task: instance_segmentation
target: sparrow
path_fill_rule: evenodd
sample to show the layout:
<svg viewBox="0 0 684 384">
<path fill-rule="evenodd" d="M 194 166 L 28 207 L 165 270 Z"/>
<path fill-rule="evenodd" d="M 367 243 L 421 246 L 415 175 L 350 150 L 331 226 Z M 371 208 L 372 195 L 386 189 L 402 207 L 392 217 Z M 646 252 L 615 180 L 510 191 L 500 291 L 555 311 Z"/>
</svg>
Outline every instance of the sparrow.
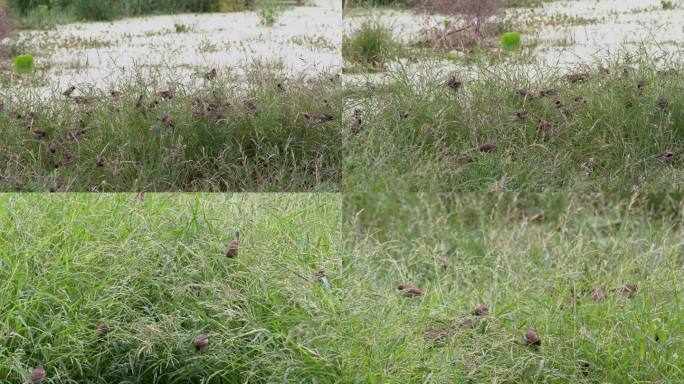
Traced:
<svg viewBox="0 0 684 384">
<path fill-rule="evenodd" d="M 556 108 L 561 108 L 563 106 L 562 101 L 560 98 L 556 98 L 554 101 Z"/>
<path fill-rule="evenodd" d="M 674 156 L 674 153 L 670 151 L 666 151 L 656 156 L 656 159 L 663 162 L 671 160 Z"/>
<path fill-rule="evenodd" d="M 541 345 L 541 341 L 540 339 L 534 330 L 530 329 L 529 329 L 525 332 L 524 337 L 524 341 L 526 345 L 531 346 L 539 346 Z"/>
<path fill-rule="evenodd" d="M 480 152 L 487 153 L 493 152 L 496 148 L 497 147 L 493 144 L 483 144 L 478 147 L 478 148 Z"/>
<path fill-rule="evenodd" d="M 439 343 L 443 342 L 445 338 L 454 332 L 454 329 L 448 328 L 434 328 L 424 332 L 424 338 Z"/>
<path fill-rule="evenodd" d="M 605 292 L 603 287 L 596 287 L 591 293 L 591 299 L 594 301 L 598 301 L 602 300 L 605 296 Z"/>
<path fill-rule="evenodd" d="M 257 109 L 256 105 L 253 101 L 249 99 L 245 99 L 244 101 L 243 99 L 243 106 L 247 109 L 251 111 L 256 111 Z"/>
<path fill-rule="evenodd" d="M 163 100 L 167 101 L 173 99 L 173 98 L 175 95 L 175 90 L 169 89 L 171 90 L 163 90 L 158 92 L 158 94 Z"/>
<path fill-rule="evenodd" d="M 454 90 L 456 90 L 460 89 L 463 85 L 463 81 L 455 77 L 451 77 L 446 81 L 445 85 Z"/>
<path fill-rule="evenodd" d="M 590 364 L 588 361 L 584 360 L 578 360 L 577 362 L 579 366 L 580 371 L 584 376 L 588 376 L 590 372 Z"/>
<path fill-rule="evenodd" d="M 308 120 L 315 124 L 319 124 L 327 122 L 333 120 L 334 116 L 328 113 L 323 113 L 317 116 L 313 116 L 308 113 L 304 113 L 304 117 Z"/>
<path fill-rule="evenodd" d="M 628 297 L 632 297 L 636 292 L 638 288 L 639 287 L 635 284 L 631 283 L 627 283 L 622 287 L 618 288 L 618 292 L 619 292 L 628 296 Z"/>
<path fill-rule="evenodd" d="M 214 68 L 205 74 L 205 79 L 209 81 L 212 81 L 216 79 L 217 75 L 217 70 Z"/>
<path fill-rule="evenodd" d="M 353 134 L 357 134 L 361 132 L 363 129 L 363 120 L 359 117 L 355 117 L 352 122 L 352 125 L 351 130 Z"/>
<path fill-rule="evenodd" d="M 412 285 L 404 284 L 400 284 L 398 287 L 399 290 L 403 292 L 406 297 L 412 297 L 410 298 L 417 297 L 425 295 L 424 294 L 421 290 L 416 287 Z"/>
<path fill-rule="evenodd" d="M 530 115 L 530 112 L 526 110 L 523 110 L 518 112 L 517 111 L 516 115 L 519 120 L 522 121 L 526 120 Z"/>
<path fill-rule="evenodd" d="M 558 90 L 554 89 L 544 89 L 540 91 L 540 96 L 545 97 L 558 96 L 559 93 Z"/>
<path fill-rule="evenodd" d="M 539 120 L 538 129 L 538 131 L 544 132 L 548 132 L 552 130 L 554 128 L 555 124 L 553 120 L 545 118 L 543 118 Z"/>
<path fill-rule="evenodd" d="M 475 325 L 473 321 L 469 319 L 468 319 L 461 323 L 457 329 L 460 332 L 462 332 L 468 329 L 474 329 L 475 327 Z"/>
<path fill-rule="evenodd" d="M 102 323 L 98 325 L 97 324 L 96 331 L 100 336 L 105 336 L 109 333 L 109 329 L 106 324 Z"/>
<path fill-rule="evenodd" d="M 657 103 L 658 108 L 662 110 L 665 110 L 669 104 L 666 98 L 661 96 L 658 100 Z"/>
<path fill-rule="evenodd" d="M 164 115 L 161 119 L 161 121 L 166 127 L 171 128 L 175 128 L 176 126 L 175 120 L 169 115 Z"/>
<path fill-rule="evenodd" d="M 71 84 L 62 94 L 62 95 L 67 97 L 71 97 L 74 92 L 76 89 L 76 87 L 72 85 Z"/>
<path fill-rule="evenodd" d="M 489 306 L 486 304 L 480 304 L 474 309 L 473 314 L 476 316 L 487 316 L 489 312 Z"/>
<path fill-rule="evenodd" d="M 315 282 L 326 284 L 327 284 L 328 279 L 327 272 L 326 270 L 321 268 L 322 269 L 320 269 L 314 273 L 313 277 Z"/>
<path fill-rule="evenodd" d="M 199 297 L 201 294 L 202 289 L 200 285 L 194 284 L 190 286 L 190 288 L 194 295 Z"/>
<path fill-rule="evenodd" d="M 205 349 L 208 345 L 209 344 L 209 340 L 207 335 L 202 334 L 195 337 L 194 341 L 195 349 L 198 351 Z"/>
<path fill-rule="evenodd" d="M 225 253 L 226 257 L 233 258 L 237 257 L 238 253 L 239 244 L 240 238 L 240 234 L 239 230 L 237 231 L 236 232 L 235 239 L 230 242 L 228 247 L 227 248 Z"/>
<path fill-rule="evenodd" d="M 583 82 L 583 81 L 587 80 L 589 74 L 585 73 L 575 73 L 573 74 L 569 74 L 565 76 L 565 78 L 568 82 L 573 83 Z"/>
<path fill-rule="evenodd" d="M 40 383 L 45 378 L 46 372 L 42 363 L 39 362 L 33 371 L 30 375 L 26 382 L 26 384 L 33 384 Z"/>
</svg>

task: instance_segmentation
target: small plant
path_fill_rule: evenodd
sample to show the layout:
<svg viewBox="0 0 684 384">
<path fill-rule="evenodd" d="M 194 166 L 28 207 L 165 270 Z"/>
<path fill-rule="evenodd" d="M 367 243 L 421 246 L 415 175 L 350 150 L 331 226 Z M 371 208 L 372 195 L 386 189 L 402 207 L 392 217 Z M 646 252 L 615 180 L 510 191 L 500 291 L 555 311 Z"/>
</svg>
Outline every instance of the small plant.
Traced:
<svg viewBox="0 0 684 384">
<path fill-rule="evenodd" d="M 663 10 L 671 10 L 675 8 L 675 5 L 673 1 L 667 0 L 661 0 L 661 5 Z"/>
<path fill-rule="evenodd" d="M 175 32 L 178 33 L 186 33 L 190 31 L 190 27 L 188 25 L 180 23 L 176 23 L 174 24 Z"/>
<path fill-rule="evenodd" d="M 20 55 L 15 58 L 14 65 L 15 71 L 20 74 L 24 75 L 28 75 L 32 73 L 35 67 L 33 55 L 23 54 L 25 55 Z"/>
<path fill-rule="evenodd" d="M 510 32 L 504 33 L 501 37 L 501 44 L 502 48 L 506 51 L 515 51 L 520 49 L 522 43 L 521 38 L 521 34 L 518 32 Z"/>
<path fill-rule="evenodd" d="M 397 56 L 400 45 L 394 38 L 391 31 L 377 21 L 367 21 L 358 29 L 349 36 L 345 36 L 343 40 L 342 53 L 343 57 L 349 62 L 363 66 L 369 69 L 382 69 L 386 62 Z"/>
<path fill-rule="evenodd" d="M 267 1 L 262 2 L 258 10 L 258 14 L 260 18 L 260 24 L 264 26 L 270 27 L 274 25 L 282 12 L 282 10 L 279 5 L 270 0 L 265 0 Z"/>
</svg>

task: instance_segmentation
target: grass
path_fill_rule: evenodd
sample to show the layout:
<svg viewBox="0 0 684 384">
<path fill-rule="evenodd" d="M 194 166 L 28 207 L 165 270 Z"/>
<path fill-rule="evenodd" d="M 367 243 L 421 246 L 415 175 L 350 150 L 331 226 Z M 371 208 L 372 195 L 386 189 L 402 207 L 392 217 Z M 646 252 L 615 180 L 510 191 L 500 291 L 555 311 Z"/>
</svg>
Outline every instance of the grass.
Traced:
<svg viewBox="0 0 684 384">
<path fill-rule="evenodd" d="M 0 382 L 23 382 L 39 360 L 44 363 L 47 373 L 45 382 L 138 383 L 198 383 L 335 382 L 339 364 L 327 352 L 335 341 L 325 337 L 339 315 L 340 305 L 331 287 L 314 282 L 311 276 L 322 267 L 334 273 L 340 268 L 339 252 L 340 198 L 336 195 L 280 194 L 147 194 L 142 202 L 133 194 L 0 194 L 0 255 L 0 314 Z M 237 258 L 227 259 L 223 253 L 236 228 L 241 231 L 241 244 Z M 209 334 L 209 347 L 197 352 L 192 341 L 199 334 Z M 103 335 L 96 328 L 103 323 L 109 331 Z"/>
<path fill-rule="evenodd" d="M 398 383 L 571 383 L 626 382 L 671 383 L 684 381 L 681 352 L 684 347 L 683 273 L 682 222 L 682 195 L 611 195 L 498 193 L 488 194 L 369 193 L 352 195 L 348 200 L 346 217 L 356 234 L 343 260 L 347 268 L 344 332 L 338 349 L 345 364 L 345 382 Z M 396 288 L 401 283 L 415 285 L 425 293 L 423 297 L 407 298 Z M 531 327 L 542 340 L 539 348 L 524 345 L 523 334 Z M 637 284 L 637 291 L 631 296 L 615 291 L 629 283 Z M 474 309 L 481 304 L 489 305 L 488 316 L 473 316 Z M 597 301 L 590 298 L 591 292 L 602 285 L 606 297 Z M 574 291 L 574 303 L 567 303 Z"/>
<path fill-rule="evenodd" d="M 682 301 L 684 255 L 681 241 L 684 196 L 673 194 L 646 195 L 524 194 L 386 194 L 350 194 L 345 200 L 337 194 L 145 194 L 16 194 L 0 194 L 0 282 L 1 381 L 22 382 L 40 360 L 47 369 L 47 382 L 252 383 L 296 382 L 343 383 L 435 383 L 450 382 L 573 383 L 622 382 L 627 378 L 642 382 L 681 382 L 684 376 L 681 366 L 684 324 Z M 238 256 L 230 259 L 223 254 L 236 229 L 242 234 Z M 525 346 L 522 335 L 529 327 L 535 330 L 543 342 L 539 348 Z M 408 299 L 396 287 L 402 283 L 416 285 L 425 295 Z M 209 336 L 209 347 L 197 352 L 193 341 L 198 334 Z M 478 317 L 471 313 L 478 304 L 488 304 L 489 314 Z M 604 287 L 604 298 L 596 301 L 589 297 L 596 287 Z M 616 291 L 628 284 L 638 285 L 632 296 Z"/>
<path fill-rule="evenodd" d="M 259 16 L 260 20 L 260 24 L 264 26 L 271 27 L 275 25 L 280 16 L 288 7 L 281 4 L 276 1 L 278 0 L 261 0 L 257 5 L 257 12 Z"/>
<path fill-rule="evenodd" d="M 133 78 L 117 85 L 117 89 L 102 91 L 77 88 L 71 97 L 57 96 L 42 99 L 16 86 L 1 96 L 4 108 L 0 115 L 0 134 L 4 135 L 0 149 L 3 167 L 0 173 L 0 190 L 7 191 L 225 191 L 335 191 L 339 182 L 341 155 L 341 98 L 336 77 L 321 74 L 319 78 L 289 77 L 277 70 L 254 64 L 244 76 L 221 71 L 214 81 L 205 80 L 203 71 L 191 84 L 147 82 Z"/>
<path fill-rule="evenodd" d="M 383 71 L 386 64 L 400 56 L 402 47 L 401 43 L 395 39 L 390 29 L 382 25 L 379 21 L 369 19 L 365 21 L 349 35 L 344 35 L 341 52 L 343 59 L 351 66 L 345 69 L 346 72 L 352 71 L 369 72 Z"/>
<path fill-rule="evenodd" d="M 43 0 L 8 0 L 22 28 L 30 29 L 41 28 L 48 28 L 58 24 L 72 23 L 78 21 L 105 21 L 125 17 L 145 15 L 191 12 L 226 12 L 241 11 L 246 9 L 248 3 L 243 0 L 170 0 L 148 1 L 124 0 L 115 2 L 100 0 L 62 0 L 58 2 Z"/>
<path fill-rule="evenodd" d="M 353 133 L 347 144 L 344 171 L 344 189 L 350 191 L 483 191 L 496 190 L 614 192 L 679 190 L 682 184 L 682 152 L 684 148 L 684 117 L 680 94 L 684 86 L 680 61 L 658 64 L 645 56 L 633 55 L 611 63 L 606 71 L 587 65 L 578 68 L 575 77 L 546 72 L 541 78 L 515 63 L 516 57 L 503 57 L 499 65 L 481 64 L 477 69 L 477 78 L 453 74 L 463 85 L 457 89 L 445 85 L 452 75 L 428 69 L 416 77 L 408 70 L 400 69 L 389 74 L 386 82 L 377 86 L 357 85 L 347 89 L 347 106 L 349 131 Z M 658 161 L 657 156 L 667 150 L 675 154 L 667 161 Z"/>
</svg>

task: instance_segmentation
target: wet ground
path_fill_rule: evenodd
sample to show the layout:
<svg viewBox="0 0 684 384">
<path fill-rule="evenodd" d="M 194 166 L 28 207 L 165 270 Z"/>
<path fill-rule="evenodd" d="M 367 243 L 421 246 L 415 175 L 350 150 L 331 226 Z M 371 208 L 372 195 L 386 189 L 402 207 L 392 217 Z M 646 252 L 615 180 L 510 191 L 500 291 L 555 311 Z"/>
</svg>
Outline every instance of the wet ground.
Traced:
<svg viewBox="0 0 684 384">
<path fill-rule="evenodd" d="M 651 57 L 663 60 L 679 58 L 684 50 L 684 1 L 674 0 L 674 9 L 664 9 L 660 0 L 577 0 L 552 2 L 537 8 L 508 9 L 504 17 L 523 33 L 525 62 L 518 62 L 525 69 L 535 72 L 542 72 L 547 68 L 570 70 L 578 65 L 615 58 L 619 54 L 645 49 Z M 408 11 L 382 10 L 378 11 L 355 11 L 345 16 L 344 23 L 345 33 L 349 33 L 370 17 L 391 28 L 396 38 L 406 43 L 415 42 L 420 36 L 421 30 L 443 24 L 444 16 L 427 16 Z M 419 62 L 406 60 L 388 65 L 390 69 L 406 68 L 417 74 L 426 70 L 450 72 L 456 70 L 471 70 L 459 62 L 454 63 L 438 55 Z M 345 79 L 351 82 L 362 79 L 378 80 L 384 75 L 346 75 Z"/>
<path fill-rule="evenodd" d="M 334 70 L 340 67 L 339 47 L 341 43 L 341 8 L 337 0 L 317 0 L 310 6 L 294 7 L 284 11 L 272 27 L 261 26 L 257 12 L 202 14 L 187 14 L 134 18 L 102 23 L 83 23 L 64 25 L 48 31 L 24 31 L 19 34 L 18 41 L 36 56 L 37 71 L 35 85 L 45 90 L 59 90 L 71 84 L 104 87 L 137 73 L 162 79 L 183 80 L 212 68 L 241 72 L 256 62 L 282 66 L 287 72 L 312 74 Z"/>
</svg>

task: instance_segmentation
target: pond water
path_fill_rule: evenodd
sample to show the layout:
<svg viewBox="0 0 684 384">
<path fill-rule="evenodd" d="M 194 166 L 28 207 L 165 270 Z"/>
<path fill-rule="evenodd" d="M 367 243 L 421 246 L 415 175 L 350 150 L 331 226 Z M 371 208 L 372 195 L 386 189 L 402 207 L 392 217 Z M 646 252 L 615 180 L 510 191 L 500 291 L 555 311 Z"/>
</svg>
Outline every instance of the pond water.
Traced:
<svg viewBox="0 0 684 384">
<path fill-rule="evenodd" d="M 18 41 L 31 49 L 35 55 L 38 72 L 43 72 L 43 82 L 38 82 L 44 90 L 59 90 L 71 84 L 103 87 L 136 73 L 159 78 L 179 80 L 212 68 L 224 69 L 231 68 L 235 71 L 243 71 L 255 62 L 278 63 L 286 72 L 312 74 L 340 69 L 340 49 L 341 7 L 338 0 L 317 0 L 309 6 L 294 7 L 284 11 L 272 27 L 262 26 L 257 12 L 201 14 L 184 14 L 124 19 L 111 22 L 81 23 L 64 25 L 48 31 L 24 31 L 19 34 Z"/>
<path fill-rule="evenodd" d="M 579 65 L 614 58 L 625 52 L 635 52 L 643 48 L 651 57 L 666 59 L 680 59 L 684 49 L 684 1 L 674 0 L 675 8 L 664 10 L 660 0 L 576 0 L 546 3 L 543 7 L 528 9 L 508 9 L 505 17 L 523 26 L 523 39 L 530 43 L 523 53 L 527 60 L 518 64 L 522 69 L 536 73 L 542 73 L 548 70 L 570 71 Z M 345 32 L 349 33 L 370 17 L 391 28 L 396 38 L 405 42 L 416 41 L 422 29 L 442 24 L 443 16 L 427 16 L 408 11 L 384 11 L 357 13 L 344 19 Z M 437 57 L 420 62 L 403 61 L 389 65 L 390 69 L 403 68 L 415 74 L 426 71 L 441 72 L 466 71 L 476 75 L 477 69 Z M 346 82 L 367 81 L 381 81 L 386 75 L 345 75 Z"/>
</svg>

